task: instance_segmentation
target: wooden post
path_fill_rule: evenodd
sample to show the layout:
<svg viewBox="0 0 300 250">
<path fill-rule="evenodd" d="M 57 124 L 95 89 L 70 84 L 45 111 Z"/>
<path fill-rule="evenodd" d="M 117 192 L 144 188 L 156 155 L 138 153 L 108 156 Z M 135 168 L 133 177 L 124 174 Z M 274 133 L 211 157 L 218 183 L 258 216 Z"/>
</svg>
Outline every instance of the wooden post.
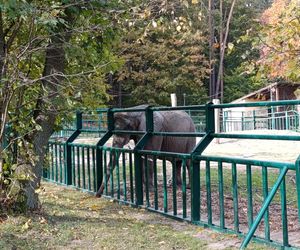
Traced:
<svg viewBox="0 0 300 250">
<path fill-rule="evenodd" d="M 177 105 L 177 97 L 175 93 L 172 93 L 171 96 L 171 105 L 172 107 L 176 107 Z"/>
</svg>

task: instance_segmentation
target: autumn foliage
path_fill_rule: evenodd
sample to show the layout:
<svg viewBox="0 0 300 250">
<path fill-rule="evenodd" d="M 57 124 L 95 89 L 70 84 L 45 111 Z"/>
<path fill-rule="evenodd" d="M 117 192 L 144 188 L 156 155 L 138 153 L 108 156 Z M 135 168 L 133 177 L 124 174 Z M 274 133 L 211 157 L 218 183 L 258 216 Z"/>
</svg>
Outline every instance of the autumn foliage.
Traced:
<svg viewBox="0 0 300 250">
<path fill-rule="evenodd" d="M 263 26 L 260 39 L 261 39 L 261 56 L 259 63 L 267 74 L 268 78 L 280 78 L 285 80 L 296 81 L 300 81 L 300 7 L 299 0 L 275 0 L 271 7 L 265 11 L 262 16 L 261 21 Z"/>
</svg>

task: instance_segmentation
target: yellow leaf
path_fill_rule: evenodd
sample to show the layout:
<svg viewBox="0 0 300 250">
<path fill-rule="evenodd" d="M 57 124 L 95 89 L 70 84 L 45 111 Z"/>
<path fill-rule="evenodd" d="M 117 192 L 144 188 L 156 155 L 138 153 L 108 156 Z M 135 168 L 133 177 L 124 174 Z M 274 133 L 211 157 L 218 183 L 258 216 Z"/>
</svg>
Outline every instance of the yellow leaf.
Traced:
<svg viewBox="0 0 300 250">
<path fill-rule="evenodd" d="M 30 226 L 31 220 L 30 218 L 22 227 L 22 230 L 28 230 Z"/>
<path fill-rule="evenodd" d="M 192 4 L 198 4 L 199 2 L 199 0 L 192 0 Z"/>
<path fill-rule="evenodd" d="M 90 209 L 90 210 L 94 211 L 98 211 L 101 207 L 98 205 L 95 204 L 91 206 Z"/>
<path fill-rule="evenodd" d="M 40 224 L 47 224 L 47 220 L 43 217 L 41 217 L 40 220 Z"/>
</svg>

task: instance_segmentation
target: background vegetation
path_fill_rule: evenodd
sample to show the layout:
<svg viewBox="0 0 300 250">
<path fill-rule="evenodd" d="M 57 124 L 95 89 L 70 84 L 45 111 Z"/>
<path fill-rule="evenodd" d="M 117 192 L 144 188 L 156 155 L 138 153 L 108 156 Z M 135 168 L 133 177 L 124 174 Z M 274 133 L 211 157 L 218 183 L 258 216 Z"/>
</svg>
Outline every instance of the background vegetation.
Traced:
<svg viewBox="0 0 300 250">
<path fill-rule="evenodd" d="M 270 82 L 280 80 L 298 82 L 300 77 L 299 64 L 300 42 L 300 12 L 297 0 L 242 0 L 238 1 L 232 0 L 176 0 L 172 1 L 158 0 L 99 1 L 67 0 L 49 0 L 43 1 L 9 0 L 0 2 L 0 142 L 0 200 L 0 211 L 5 214 L 12 210 L 35 209 L 40 206 L 38 195 L 34 190 L 40 186 L 41 174 L 45 159 L 45 151 L 49 137 L 61 124 L 69 119 L 69 114 L 79 108 L 97 108 L 103 106 L 129 106 L 144 103 L 168 105 L 170 93 L 177 93 L 179 104 L 193 104 L 205 102 L 216 96 L 222 98 L 224 102 L 229 102 Z M 9 124 L 10 129 L 8 141 L 4 143 L 4 133 Z M 212 89 L 212 81 L 217 83 Z"/>
</svg>

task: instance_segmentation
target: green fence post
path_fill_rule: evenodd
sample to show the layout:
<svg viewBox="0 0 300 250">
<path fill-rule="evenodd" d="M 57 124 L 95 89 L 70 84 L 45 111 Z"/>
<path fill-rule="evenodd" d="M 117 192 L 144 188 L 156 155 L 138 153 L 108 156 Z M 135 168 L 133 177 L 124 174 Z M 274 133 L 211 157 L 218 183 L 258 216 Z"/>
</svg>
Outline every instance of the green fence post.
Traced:
<svg viewBox="0 0 300 250">
<path fill-rule="evenodd" d="M 114 129 L 114 114 L 112 110 L 113 109 L 108 109 L 107 112 L 107 131 L 101 139 L 97 142 L 96 147 L 96 190 L 98 191 L 103 181 L 103 163 L 105 164 L 107 164 L 103 162 L 103 146 L 109 139 L 113 134 L 112 132 Z M 110 177 L 113 178 L 113 176 Z"/>
<path fill-rule="evenodd" d="M 135 169 L 136 199 L 136 205 L 142 205 L 143 203 L 143 183 L 142 181 L 143 177 L 143 173 L 142 169 L 143 165 L 141 154 L 139 152 L 146 144 L 152 135 L 152 133 L 154 130 L 153 111 L 149 105 L 145 110 L 146 126 L 146 132 L 136 145 L 134 149 L 134 155 Z"/>
<path fill-rule="evenodd" d="M 192 159 L 190 168 L 191 168 L 190 178 L 191 178 L 190 182 L 191 186 L 191 222 L 200 221 L 200 187 L 201 189 L 200 182 L 200 161 L 198 160 L 193 160 Z"/>
<path fill-rule="evenodd" d="M 253 129 L 256 130 L 256 113 L 254 109 L 253 112 Z"/>
<path fill-rule="evenodd" d="M 223 111 L 223 132 L 227 132 L 226 129 L 227 131 L 227 126 L 226 126 L 228 114 L 227 115 L 228 111 Z"/>
<path fill-rule="evenodd" d="M 285 114 L 285 130 L 289 130 L 290 129 L 289 122 L 288 112 L 286 109 Z"/>
<path fill-rule="evenodd" d="M 67 185 L 72 185 L 72 154 L 71 143 L 78 137 L 81 132 L 82 126 L 82 112 L 78 111 L 76 113 L 76 130 L 67 140 L 65 144 L 65 153 L 64 158 L 65 156 L 66 177 L 65 179 Z"/>
<path fill-rule="evenodd" d="M 296 170 L 296 182 L 297 196 L 298 208 L 297 206 L 298 210 L 298 221 L 300 225 L 300 154 L 297 159 L 295 164 Z"/>
<path fill-rule="evenodd" d="M 214 107 L 212 103 L 208 103 L 205 108 L 206 116 L 206 133 L 205 135 L 196 146 L 193 150 L 191 154 L 191 194 L 192 198 L 191 211 L 191 217 L 192 221 L 199 221 L 200 219 L 200 161 L 194 158 L 197 156 L 201 155 L 205 148 L 210 144 L 213 139 L 212 135 L 211 134 L 215 132 L 215 116 Z"/>
<path fill-rule="evenodd" d="M 242 111 L 242 115 L 241 120 L 242 124 L 241 128 L 243 132 L 245 129 L 245 123 L 244 125 L 245 121 L 244 116 L 244 111 Z"/>
</svg>

